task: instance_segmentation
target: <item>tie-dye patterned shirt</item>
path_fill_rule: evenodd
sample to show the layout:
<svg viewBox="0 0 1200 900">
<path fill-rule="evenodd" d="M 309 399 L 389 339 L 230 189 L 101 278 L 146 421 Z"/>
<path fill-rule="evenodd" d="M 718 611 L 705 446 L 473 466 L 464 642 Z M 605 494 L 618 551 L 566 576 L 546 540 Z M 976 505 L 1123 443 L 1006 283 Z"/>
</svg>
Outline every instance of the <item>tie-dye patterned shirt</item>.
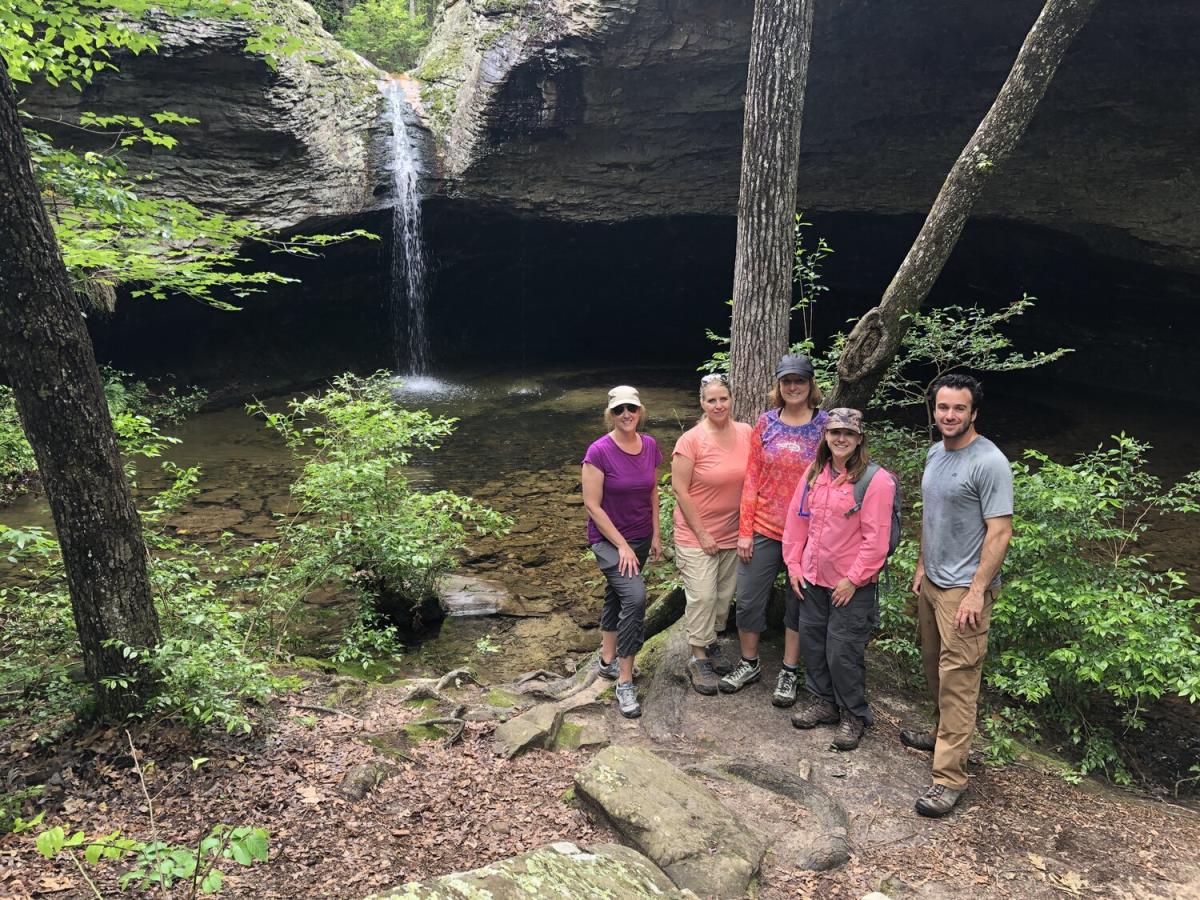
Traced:
<svg viewBox="0 0 1200 900">
<path fill-rule="evenodd" d="M 771 410 L 761 415 L 755 426 L 742 493 L 739 517 L 739 537 L 748 538 L 757 533 L 775 540 L 782 540 L 787 508 L 799 480 L 814 459 L 825 429 L 828 416 L 824 410 L 818 410 L 807 424 L 792 426 L 780 421 L 779 410 Z"/>
</svg>

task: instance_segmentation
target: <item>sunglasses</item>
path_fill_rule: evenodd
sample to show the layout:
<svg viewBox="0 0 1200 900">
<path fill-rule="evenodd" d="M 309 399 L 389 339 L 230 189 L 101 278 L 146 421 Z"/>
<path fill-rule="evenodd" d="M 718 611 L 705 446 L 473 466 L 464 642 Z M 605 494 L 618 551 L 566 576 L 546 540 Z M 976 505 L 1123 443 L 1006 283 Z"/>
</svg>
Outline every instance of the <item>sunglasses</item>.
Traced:
<svg viewBox="0 0 1200 900">
<path fill-rule="evenodd" d="M 610 409 L 610 412 L 614 415 L 622 415 L 626 413 L 635 413 L 640 411 L 640 407 L 633 404 L 621 404 Z"/>
</svg>

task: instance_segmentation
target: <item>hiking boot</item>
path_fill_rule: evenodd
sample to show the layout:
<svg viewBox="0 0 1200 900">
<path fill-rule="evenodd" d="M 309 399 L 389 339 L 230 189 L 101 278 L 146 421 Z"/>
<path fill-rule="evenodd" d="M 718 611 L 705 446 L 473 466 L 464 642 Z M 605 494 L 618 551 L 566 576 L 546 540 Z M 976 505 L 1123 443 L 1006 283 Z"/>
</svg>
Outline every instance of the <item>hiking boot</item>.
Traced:
<svg viewBox="0 0 1200 900">
<path fill-rule="evenodd" d="M 599 676 L 609 680 L 616 680 L 619 676 L 619 663 L 616 655 L 610 662 L 604 663 L 602 653 L 597 655 L 596 665 Z"/>
<path fill-rule="evenodd" d="M 717 675 L 722 676 L 729 674 L 734 668 L 730 663 L 725 660 L 719 641 L 715 641 L 706 647 L 706 655 L 712 665 L 713 670 Z"/>
<path fill-rule="evenodd" d="M 833 740 L 833 746 L 840 751 L 850 751 L 857 748 L 863 735 L 865 728 L 863 720 L 848 711 L 843 710 L 840 723 Z"/>
<path fill-rule="evenodd" d="M 801 729 L 810 729 L 823 724 L 835 724 L 839 722 L 840 718 L 838 711 L 834 704 L 813 695 L 805 708 L 791 716 L 791 722 L 794 727 Z"/>
<path fill-rule="evenodd" d="M 793 706 L 797 700 L 798 682 L 798 671 L 781 668 L 777 677 L 777 683 L 772 696 L 772 704 L 777 707 L 784 708 Z"/>
<path fill-rule="evenodd" d="M 705 695 L 716 695 L 718 691 L 718 679 L 710 660 L 691 658 L 687 665 L 687 672 L 693 688 L 696 692 Z"/>
<path fill-rule="evenodd" d="M 622 683 L 618 682 L 615 688 L 615 696 L 620 713 L 627 718 L 636 718 L 641 716 L 642 710 L 637 698 L 635 685 L 631 682 Z"/>
<path fill-rule="evenodd" d="M 905 729 L 900 732 L 900 740 L 903 745 L 921 751 L 934 752 L 936 744 L 936 731 L 922 731 L 914 729 Z"/>
<path fill-rule="evenodd" d="M 947 815 L 955 806 L 966 790 L 956 790 L 934 782 L 915 803 L 915 810 L 922 816 L 938 818 Z"/>
<path fill-rule="evenodd" d="M 742 659 L 736 667 L 719 681 L 719 689 L 726 693 L 734 693 L 741 690 L 742 688 L 759 680 L 761 676 L 761 666 L 758 660 L 751 662 Z"/>
</svg>

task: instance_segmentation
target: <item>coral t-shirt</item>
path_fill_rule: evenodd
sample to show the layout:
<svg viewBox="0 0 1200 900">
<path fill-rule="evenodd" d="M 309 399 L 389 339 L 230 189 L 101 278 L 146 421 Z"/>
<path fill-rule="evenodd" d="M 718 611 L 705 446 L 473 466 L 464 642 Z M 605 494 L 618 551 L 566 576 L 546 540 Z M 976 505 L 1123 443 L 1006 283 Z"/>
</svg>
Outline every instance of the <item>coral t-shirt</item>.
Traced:
<svg viewBox="0 0 1200 900">
<path fill-rule="evenodd" d="M 672 455 L 691 459 L 693 466 L 688 492 L 703 525 L 721 550 L 736 547 L 738 536 L 738 517 L 742 486 L 749 455 L 752 428 L 744 423 L 732 421 L 728 427 L 732 430 L 733 445 L 727 450 L 719 444 L 716 437 L 701 423 L 684 433 L 677 441 Z M 677 545 L 696 548 L 701 545 L 677 505 L 674 514 L 674 540 Z"/>
</svg>

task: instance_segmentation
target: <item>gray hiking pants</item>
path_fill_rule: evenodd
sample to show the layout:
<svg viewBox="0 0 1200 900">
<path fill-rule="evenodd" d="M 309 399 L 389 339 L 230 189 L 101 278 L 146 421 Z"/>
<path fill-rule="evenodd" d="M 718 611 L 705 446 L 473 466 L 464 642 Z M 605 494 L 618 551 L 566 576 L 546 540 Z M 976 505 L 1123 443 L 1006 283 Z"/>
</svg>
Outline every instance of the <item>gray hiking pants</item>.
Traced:
<svg viewBox="0 0 1200 900">
<path fill-rule="evenodd" d="M 646 594 L 644 579 L 640 572 L 644 567 L 652 541 L 651 537 L 629 542 L 639 564 L 639 574 L 632 576 L 621 575 L 618 570 L 619 554 L 615 546 L 605 539 L 592 545 L 598 566 L 607 581 L 600 623 L 602 631 L 616 631 L 618 636 L 617 651 L 619 657 L 634 656 L 643 647 Z"/>
<path fill-rule="evenodd" d="M 788 593 L 785 625 L 799 632 L 801 654 L 805 667 L 805 686 L 810 693 L 854 714 L 870 726 L 875 722 L 866 698 L 865 685 L 865 647 L 879 620 L 876 583 L 858 588 L 846 606 L 834 606 L 831 601 L 832 589 L 810 584 L 805 587 L 802 599 L 798 601 Z"/>
</svg>

